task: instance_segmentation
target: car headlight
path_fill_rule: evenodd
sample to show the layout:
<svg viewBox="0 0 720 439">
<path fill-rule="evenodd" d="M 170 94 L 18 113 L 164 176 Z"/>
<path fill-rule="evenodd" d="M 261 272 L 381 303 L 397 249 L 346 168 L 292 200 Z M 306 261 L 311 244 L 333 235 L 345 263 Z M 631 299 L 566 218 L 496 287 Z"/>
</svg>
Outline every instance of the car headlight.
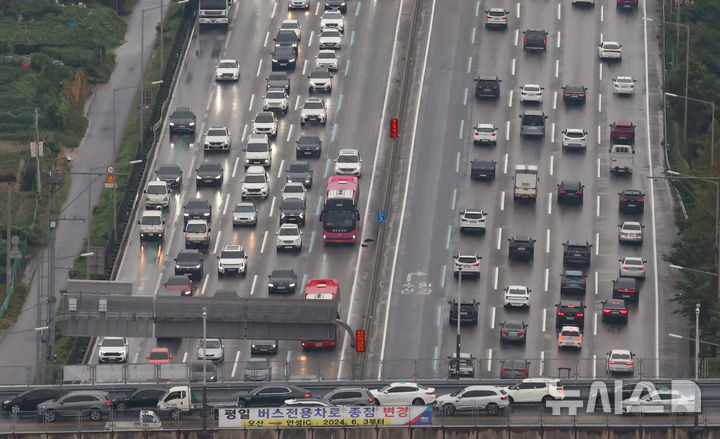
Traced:
<svg viewBox="0 0 720 439">
<path fill-rule="evenodd" d="M 175 123 L 171 121 L 170 123 L 169 121 L 169 125 L 171 126 L 175 126 Z"/>
<path fill-rule="evenodd" d="M 189 125 L 191 126 L 195 126 L 195 122 L 190 122 Z"/>
<path fill-rule="evenodd" d="M 305 183 L 308 184 L 311 182 L 311 178 L 310 177 L 306 177 L 304 180 Z"/>
<path fill-rule="evenodd" d="M 286 216 L 286 214 L 282 213 L 281 214 L 281 218 L 285 218 Z"/>
<path fill-rule="evenodd" d="M 198 175 L 196 177 L 197 180 L 202 180 L 202 176 Z"/>
<path fill-rule="evenodd" d="M 210 216 L 210 212 L 205 212 L 204 211 L 203 216 L 207 217 Z"/>
<path fill-rule="evenodd" d="M 289 58 L 288 62 L 292 62 L 291 63 L 296 61 L 296 59 L 294 58 L 290 59 Z"/>
<path fill-rule="evenodd" d="M 249 163 L 248 164 L 250 163 L 250 159 L 245 159 L 245 163 Z"/>
<path fill-rule="evenodd" d="M 193 268 L 196 269 L 200 269 L 202 265 L 203 264 L 196 264 L 198 265 L 194 265 Z"/>
<path fill-rule="evenodd" d="M 273 62 L 277 63 L 278 61 L 279 63 L 279 60 L 275 58 L 273 58 L 272 61 Z"/>
<path fill-rule="evenodd" d="M 220 179 L 222 178 L 222 174 L 218 174 L 220 175 L 217 175 L 213 178 L 216 179 Z"/>
<path fill-rule="evenodd" d="M 304 213 L 300 213 L 299 217 L 302 218 L 304 218 Z"/>
<path fill-rule="evenodd" d="M 296 286 L 296 283 L 292 282 L 294 283 L 290 283 L 289 286 L 291 288 Z"/>
<path fill-rule="evenodd" d="M 274 287 L 274 284 L 273 283 L 269 283 L 268 286 L 270 287 Z"/>
<path fill-rule="evenodd" d="M 252 344 L 251 347 L 254 349 L 257 347 L 256 344 Z"/>
</svg>

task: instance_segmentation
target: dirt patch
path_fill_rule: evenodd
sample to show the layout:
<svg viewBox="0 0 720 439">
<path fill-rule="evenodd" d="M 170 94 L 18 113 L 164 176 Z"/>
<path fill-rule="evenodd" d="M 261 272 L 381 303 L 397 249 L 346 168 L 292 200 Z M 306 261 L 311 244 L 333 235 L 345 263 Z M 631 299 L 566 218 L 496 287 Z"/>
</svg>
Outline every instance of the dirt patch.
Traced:
<svg viewBox="0 0 720 439">
<path fill-rule="evenodd" d="M 16 142 L 4 140 L 0 140 L 0 152 L 18 151 L 22 150 L 23 147 L 25 147 L 26 143 L 22 142 Z M 29 144 L 28 147 L 29 149 Z"/>
</svg>

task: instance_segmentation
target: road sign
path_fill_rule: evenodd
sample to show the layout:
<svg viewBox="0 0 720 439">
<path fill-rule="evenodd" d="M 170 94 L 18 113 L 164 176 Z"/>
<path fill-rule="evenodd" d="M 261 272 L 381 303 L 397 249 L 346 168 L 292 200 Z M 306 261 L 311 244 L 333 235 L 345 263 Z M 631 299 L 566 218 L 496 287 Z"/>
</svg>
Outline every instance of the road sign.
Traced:
<svg viewBox="0 0 720 439">
<path fill-rule="evenodd" d="M 31 158 L 43 157 L 43 142 L 30 142 L 31 154 Z"/>
<path fill-rule="evenodd" d="M 399 132 L 399 122 L 397 118 L 393 118 L 392 120 L 391 118 L 391 125 L 390 130 L 391 138 L 395 139 L 398 138 Z"/>
<path fill-rule="evenodd" d="M 356 352 L 361 353 L 365 352 L 365 332 L 363 329 L 359 329 L 355 331 L 356 345 Z"/>
<path fill-rule="evenodd" d="M 108 166 L 107 169 L 108 174 L 114 174 L 114 167 L 112 166 Z"/>
<path fill-rule="evenodd" d="M 116 184 L 115 179 L 113 174 L 108 174 L 108 175 L 105 180 L 105 188 L 114 188 Z"/>
<path fill-rule="evenodd" d="M 386 211 L 384 210 L 379 210 L 377 213 L 377 222 L 380 223 L 385 223 L 386 219 Z"/>
<path fill-rule="evenodd" d="M 218 427 L 222 429 L 229 428 L 262 428 L 328 426 L 371 426 L 394 425 L 432 425 L 433 406 L 420 406 L 348 407 L 314 407 L 310 409 L 294 407 L 266 408 L 247 408 L 235 407 L 218 409 Z"/>
</svg>

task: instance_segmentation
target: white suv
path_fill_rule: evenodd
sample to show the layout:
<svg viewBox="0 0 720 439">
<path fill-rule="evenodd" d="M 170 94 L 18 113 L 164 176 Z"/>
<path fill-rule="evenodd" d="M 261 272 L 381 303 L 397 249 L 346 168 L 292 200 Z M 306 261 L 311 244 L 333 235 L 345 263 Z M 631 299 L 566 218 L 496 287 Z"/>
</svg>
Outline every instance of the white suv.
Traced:
<svg viewBox="0 0 720 439">
<path fill-rule="evenodd" d="M 509 405 L 508 397 L 506 391 L 500 387 L 485 385 L 472 385 L 454 393 L 438 396 L 433 404 L 446 416 L 453 416 L 456 411 L 484 409 L 488 415 L 493 416 L 498 414 L 499 409 L 506 409 Z"/>
<path fill-rule="evenodd" d="M 164 181 L 149 181 L 144 192 L 144 199 L 146 208 L 155 208 L 160 209 L 168 206 L 169 202 L 170 192 L 166 182 Z"/>
<path fill-rule="evenodd" d="M 559 380 L 554 378 L 526 378 L 519 383 L 508 387 L 504 389 L 508 395 L 510 404 L 517 403 L 538 403 L 550 400 L 560 400 L 564 399 L 563 387 L 559 385 Z"/>
<path fill-rule="evenodd" d="M 459 227 L 461 232 L 468 231 L 476 231 L 484 234 L 486 230 L 486 223 L 487 213 L 478 209 L 466 209 L 459 212 L 460 218 L 460 225 Z"/>
<path fill-rule="evenodd" d="M 359 152 L 357 149 L 341 149 L 336 160 L 335 169 L 335 173 L 338 175 L 352 175 L 359 178 L 361 176 L 362 168 Z"/>
<path fill-rule="evenodd" d="M 422 405 L 430 405 L 436 400 L 435 389 L 430 387 L 424 387 L 415 383 L 409 382 L 395 382 L 379 389 L 371 389 L 370 393 L 373 397 L 378 405 L 397 406 Z"/>
<path fill-rule="evenodd" d="M 246 173 L 241 186 L 241 196 L 243 199 L 247 198 L 256 197 L 267 198 L 269 193 L 269 180 L 266 170 L 261 166 L 251 166 L 247 168 Z"/>
<path fill-rule="evenodd" d="M 463 276 L 474 276 L 478 278 L 480 277 L 480 270 L 479 263 L 481 256 L 474 254 L 456 254 L 453 258 L 453 274 L 457 277 L 462 273 Z"/>
<path fill-rule="evenodd" d="M 200 248 L 207 249 L 210 244 L 210 233 L 211 229 L 207 221 L 203 219 L 191 219 L 186 224 L 184 234 L 185 232 L 185 248 Z"/>
<path fill-rule="evenodd" d="M 216 68 L 216 81 L 226 80 L 237 81 L 239 78 L 240 70 L 239 63 L 234 59 L 222 59 L 219 63 Z"/>
<path fill-rule="evenodd" d="M 333 50 L 320 50 L 316 58 L 315 65 L 316 68 L 326 68 L 331 71 L 338 71 L 338 58 L 336 52 Z"/>
<path fill-rule="evenodd" d="M 318 91 L 331 92 L 332 88 L 332 74 L 328 69 L 322 68 L 315 68 L 308 77 L 309 79 L 309 91 L 311 92 Z"/>
<path fill-rule="evenodd" d="M 321 17 L 321 30 L 332 29 L 336 29 L 340 32 L 344 32 L 344 18 L 341 12 L 337 10 L 326 10 Z"/>
<path fill-rule="evenodd" d="M 267 111 L 262 111 L 257 114 L 253 121 L 252 130 L 253 134 L 264 134 L 274 138 L 277 134 L 278 122 L 273 112 Z"/>
<path fill-rule="evenodd" d="M 317 122 L 323 125 L 325 125 L 327 121 L 327 113 L 324 101 L 320 98 L 308 97 L 302 107 L 300 116 L 301 122 L 301 126 L 304 126 L 308 121 Z"/>
<path fill-rule="evenodd" d="M 511 285 L 504 289 L 504 307 L 507 308 L 515 307 L 528 308 L 530 307 L 530 292 L 533 291 L 525 286 L 517 285 Z"/>
<path fill-rule="evenodd" d="M 204 142 L 204 151 L 229 151 L 231 147 L 231 134 L 226 127 L 210 127 L 205 135 Z"/>
<path fill-rule="evenodd" d="M 276 247 L 277 251 L 284 250 L 290 250 L 301 251 L 302 247 L 302 232 L 297 224 L 285 223 L 280 226 L 278 233 L 277 231 Z"/>
<path fill-rule="evenodd" d="M 218 275 L 219 277 L 225 274 L 234 273 L 239 273 L 244 277 L 247 271 L 247 256 L 242 245 L 226 245 L 221 252 L 219 256 L 217 256 L 218 262 Z"/>
<path fill-rule="evenodd" d="M 271 149 L 267 135 L 263 134 L 250 134 L 248 137 L 248 144 L 246 149 L 245 164 L 246 168 L 252 165 L 261 165 L 265 167 L 271 167 Z"/>
<path fill-rule="evenodd" d="M 478 123 L 473 129 L 473 143 L 476 145 L 482 144 L 486 144 L 495 145 L 497 142 L 497 128 L 492 124 L 482 123 Z"/>
<path fill-rule="evenodd" d="M 99 347 L 98 356 L 98 360 L 100 363 L 109 362 L 120 362 L 125 363 L 127 360 L 129 349 L 127 340 L 123 337 L 104 337 Z"/>
<path fill-rule="evenodd" d="M 283 88 L 270 88 L 266 93 L 263 99 L 263 110 L 265 111 L 274 110 L 278 110 L 287 113 L 289 104 L 289 100 L 288 96 L 286 92 Z"/>
<path fill-rule="evenodd" d="M 620 61 L 622 57 L 622 46 L 620 43 L 612 41 L 602 41 L 598 46 L 598 55 L 601 61 L 604 60 L 613 60 Z"/>
<path fill-rule="evenodd" d="M 563 326 L 560 331 L 558 335 L 558 348 L 572 348 L 581 349 L 582 345 L 582 334 L 580 328 L 576 326 Z"/>
<path fill-rule="evenodd" d="M 580 128 L 568 128 L 562 132 L 562 148 L 564 151 L 570 149 L 578 149 L 585 150 L 587 143 L 587 132 Z"/>
</svg>

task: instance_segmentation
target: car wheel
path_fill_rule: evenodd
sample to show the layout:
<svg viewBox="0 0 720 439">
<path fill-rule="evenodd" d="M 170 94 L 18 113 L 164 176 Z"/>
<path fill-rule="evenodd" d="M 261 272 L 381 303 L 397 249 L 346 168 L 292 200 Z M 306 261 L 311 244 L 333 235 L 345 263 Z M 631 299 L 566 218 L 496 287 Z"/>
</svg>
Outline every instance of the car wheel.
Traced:
<svg viewBox="0 0 720 439">
<path fill-rule="evenodd" d="M 305 123 L 307 122 L 301 121 L 301 126 L 305 126 Z"/>
<path fill-rule="evenodd" d="M 242 275 L 242 277 L 246 277 L 247 271 L 245 270 L 241 273 Z"/>
<path fill-rule="evenodd" d="M 91 420 L 96 422 L 101 420 L 101 414 L 99 410 L 97 409 L 93 409 L 92 411 L 91 409 L 90 416 Z"/>
<path fill-rule="evenodd" d="M 511 406 L 514 402 L 514 399 L 510 396 L 508 396 L 508 402 Z"/>
<path fill-rule="evenodd" d="M 54 410 L 46 410 L 44 414 L 44 421 L 47 422 L 54 422 L 56 419 L 56 414 Z"/>
<path fill-rule="evenodd" d="M 453 404 L 446 404 L 442 406 L 442 414 L 446 416 L 452 416 L 454 415 L 456 410 Z"/>
<path fill-rule="evenodd" d="M 496 416 L 498 413 L 498 405 L 494 403 L 489 403 L 486 407 L 486 411 L 488 415 L 492 416 Z"/>
<path fill-rule="evenodd" d="M 549 395 L 546 395 L 542 398 L 542 402 L 544 405 L 547 401 L 554 400 L 555 398 Z"/>
<path fill-rule="evenodd" d="M 117 404 L 115 408 L 117 410 L 125 410 L 127 407 L 125 403 L 120 402 L 120 403 Z"/>
<path fill-rule="evenodd" d="M 10 412 L 13 414 L 19 414 L 21 410 L 20 406 L 17 404 L 13 404 L 11 407 Z"/>
<path fill-rule="evenodd" d="M 375 399 L 374 398 L 373 403 L 375 406 L 379 406 L 381 405 L 379 400 L 377 399 Z"/>
<path fill-rule="evenodd" d="M 412 401 L 412 405 L 418 406 L 421 405 L 425 405 L 425 401 L 420 398 L 417 398 Z"/>
</svg>

